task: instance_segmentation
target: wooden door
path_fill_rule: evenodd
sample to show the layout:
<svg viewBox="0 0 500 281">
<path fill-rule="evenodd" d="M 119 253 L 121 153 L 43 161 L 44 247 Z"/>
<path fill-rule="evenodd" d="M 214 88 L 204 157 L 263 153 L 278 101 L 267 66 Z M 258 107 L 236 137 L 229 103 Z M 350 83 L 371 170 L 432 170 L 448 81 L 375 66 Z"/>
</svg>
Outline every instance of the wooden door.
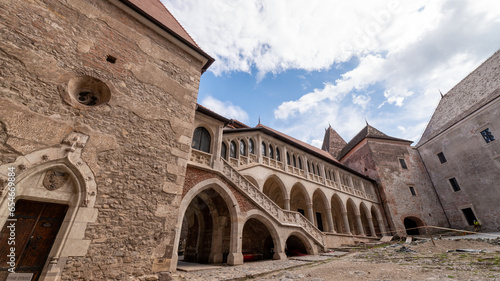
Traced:
<svg viewBox="0 0 500 281">
<path fill-rule="evenodd" d="M 15 220 L 15 239 L 16 273 L 34 273 L 33 280 L 38 280 L 39 277 L 67 211 L 68 206 L 59 204 L 22 200 L 16 201 Z M 12 222 L 8 220 L 2 229 L 0 236 L 0 270 L 7 271 L 9 267 L 7 264 L 8 260 L 7 254 L 13 246 L 8 244 L 11 230 L 7 228 Z"/>
</svg>

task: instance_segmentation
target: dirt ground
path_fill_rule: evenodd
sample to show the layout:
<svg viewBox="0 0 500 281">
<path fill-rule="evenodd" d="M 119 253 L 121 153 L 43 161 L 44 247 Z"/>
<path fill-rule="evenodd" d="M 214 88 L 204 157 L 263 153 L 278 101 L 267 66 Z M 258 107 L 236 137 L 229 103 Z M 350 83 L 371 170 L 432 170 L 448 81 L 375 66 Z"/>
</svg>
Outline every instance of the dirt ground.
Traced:
<svg viewBox="0 0 500 281">
<path fill-rule="evenodd" d="M 255 280 L 278 280 L 282 281 L 299 280 L 324 281 L 329 280 L 500 280 L 500 239 L 489 240 L 489 242 L 472 240 L 443 240 L 435 240 L 435 247 L 432 242 L 405 244 L 394 244 L 387 246 L 377 246 L 352 252 L 342 257 L 336 257 L 323 262 L 277 272 L 255 278 Z M 458 249 L 466 249 L 470 251 L 455 251 Z"/>
</svg>

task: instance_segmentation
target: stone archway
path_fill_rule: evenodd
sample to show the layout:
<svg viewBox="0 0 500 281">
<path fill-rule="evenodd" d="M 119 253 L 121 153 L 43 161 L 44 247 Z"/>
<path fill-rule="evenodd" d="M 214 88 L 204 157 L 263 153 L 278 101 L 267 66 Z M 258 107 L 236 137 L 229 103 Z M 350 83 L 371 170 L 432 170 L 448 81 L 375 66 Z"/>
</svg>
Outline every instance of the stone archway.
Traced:
<svg viewBox="0 0 500 281">
<path fill-rule="evenodd" d="M 301 256 L 309 254 L 313 252 L 309 249 L 311 248 L 306 241 L 307 241 L 303 236 L 297 233 L 292 233 L 287 239 L 285 243 L 285 251 L 287 256 Z"/>
<path fill-rule="evenodd" d="M 228 265 L 235 265 L 243 263 L 243 257 L 241 253 L 241 239 L 237 239 L 239 223 L 238 216 L 240 212 L 238 202 L 234 195 L 224 182 L 216 178 L 211 178 L 198 183 L 190 189 L 184 196 L 180 204 L 179 211 L 179 215 L 176 227 L 178 230 L 175 237 L 174 245 L 181 245 L 184 243 L 186 250 L 188 247 L 187 237 L 189 232 L 189 226 L 193 227 L 190 231 L 194 231 L 192 237 L 206 237 L 205 241 L 198 245 L 199 238 L 195 245 L 192 239 L 189 243 L 190 247 L 205 251 L 200 257 L 195 260 L 211 263 L 227 262 Z M 175 271 L 177 267 L 177 262 L 179 258 L 177 251 L 174 251 L 169 267 L 171 271 Z M 182 225 L 186 222 L 190 224 L 189 220 L 195 219 L 188 217 L 196 215 L 197 227 L 192 223 L 185 227 Z M 200 229 L 201 224 L 206 228 L 211 223 L 210 229 Z M 183 228 L 186 241 L 181 240 Z M 200 210 L 208 211 L 208 215 L 200 211 Z M 206 257 L 209 250 L 208 260 Z M 203 244 L 205 248 L 199 246 Z"/>
<path fill-rule="evenodd" d="M 420 219 L 416 217 L 405 217 L 403 221 L 406 230 L 406 234 L 409 235 L 421 235 L 422 232 L 420 227 L 426 226 L 425 225 L 425 223 Z"/>
<path fill-rule="evenodd" d="M 347 208 L 347 212 L 349 227 L 351 231 L 352 234 L 356 235 L 360 235 L 362 230 L 359 229 L 356 217 L 359 216 L 359 213 L 354 202 L 350 199 L 348 199 L 346 204 Z"/>
<path fill-rule="evenodd" d="M 375 236 L 375 233 L 372 233 L 373 222 L 372 221 L 371 214 L 368 210 L 368 209 L 364 203 L 361 203 L 360 206 L 360 214 L 361 222 L 363 229 L 364 233 L 367 235 Z"/>
<path fill-rule="evenodd" d="M 345 214 L 345 208 L 343 205 L 342 201 L 337 194 L 332 195 L 331 203 L 331 207 L 332 217 L 334 228 L 337 233 L 348 233 L 344 225 L 344 221 L 343 214 Z"/>
<path fill-rule="evenodd" d="M 250 218 L 245 222 L 242 233 L 242 252 L 245 262 L 249 261 L 253 261 L 273 259 L 275 251 L 275 245 L 274 240 L 270 232 L 264 223 L 259 220 L 255 218 Z"/>
<path fill-rule="evenodd" d="M 313 201 L 312 199 L 314 216 L 315 220 L 315 224 L 319 230 L 326 232 L 332 232 L 329 220 L 330 216 L 329 212 L 329 208 L 326 197 L 323 192 L 318 188 L 313 194 Z"/>
<path fill-rule="evenodd" d="M 295 184 L 292 188 L 290 194 L 290 210 L 298 212 L 305 216 L 309 221 L 314 222 L 312 211 L 312 204 L 307 192 L 303 186 L 299 184 Z"/>
<path fill-rule="evenodd" d="M 288 199 L 286 195 L 286 191 L 282 182 L 275 176 L 270 176 L 265 182 L 263 186 L 263 193 L 267 196 L 274 202 L 282 209 L 286 209 L 286 205 L 285 201 Z"/>
<path fill-rule="evenodd" d="M 41 266 L 37 274 L 42 279 L 48 276 L 56 279 L 60 278 L 62 270 L 66 265 L 66 259 L 71 256 L 77 257 L 85 256 L 91 243 L 91 239 L 85 239 L 85 233 L 88 223 L 96 222 L 98 210 L 94 207 L 97 194 L 96 184 L 93 173 L 81 157 L 82 150 L 86 144 L 88 136 L 74 132 L 64 139 L 61 146 L 40 150 L 24 156 L 17 158 L 15 162 L 0 166 L 0 181 L 6 181 L 9 176 L 8 171 L 12 168 L 15 172 L 16 181 L 15 199 L 18 204 L 28 204 L 26 208 L 29 212 L 38 210 L 38 220 L 48 220 L 47 224 L 41 221 L 47 229 L 57 226 L 49 221 L 60 222 L 60 227 L 52 233 L 53 237 L 45 240 L 44 235 L 37 235 L 27 238 L 36 240 L 37 247 L 47 247 L 48 254 L 41 259 Z M 7 214 L 9 200 L 5 198 L 8 194 L 4 192 L 0 207 L 0 225 L 4 225 L 8 219 Z M 37 230 L 36 226 L 32 230 L 34 234 Z M 30 214 L 21 216 L 30 218 Z M 23 228 L 20 221 L 19 229 Z M 22 205 L 19 211 L 23 211 Z"/>
<path fill-rule="evenodd" d="M 227 262 L 230 248 L 231 232 L 230 214 L 229 209 L 224 200 L 214 189 L 210 188 L 202 191 L 193 198 L 189 204 L 185 213 L 181 230 L 180 245 L 183 250 L 183 261 L 202 263 L 218 263 Z"/>
</svg>

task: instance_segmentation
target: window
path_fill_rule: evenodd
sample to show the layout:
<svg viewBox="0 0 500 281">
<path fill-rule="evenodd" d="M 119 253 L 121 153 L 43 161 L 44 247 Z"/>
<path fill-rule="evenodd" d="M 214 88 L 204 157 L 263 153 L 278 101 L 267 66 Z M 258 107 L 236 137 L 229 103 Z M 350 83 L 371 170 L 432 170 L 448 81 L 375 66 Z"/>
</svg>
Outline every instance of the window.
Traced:
<svg viewBox="0 0 500 281">
<path fill-rule="evenodd" d="M 456 179 L 457 178 L 452 178 L 450 179 L 449 180 L 450 184 L 451 184 L 454 191 L 456 192 L 461 190 Z"/>
<path fill-rule="evenodd" d="M 276 159 L 277 161 L 281 161 L 280 155 L 280 151 L 279 148 L 276 148 Z"/>
<path fill-rule="evenodd" d="M 330 177 L 329 171 L 325 170 L 325 175 L 326 179 L 331 180 Z"/>
<path fill-rule="evenodd" d="M 481 135 L 482 135 L 486 143 L 490 143 L 490 142 L 495 140 L 494 136 L 492 134 L 489 129 L 489 128 L 484 129 L 486 130 L 481 131 Z"/>
<path fill-rule="evenodd" d="M 474 225 L 474 221 L 478 220 L 477 219 L 472 209 L 470 208 L 464 208 L 466 209 L 462 209 L 462 211 L 469 225 Z"/>
<path fill-rule="evenodd" d="M 254 143 L 252 139 L 249 139 L 249 144 L 248 142 L 249 148 L 249 153 L 254 154 L 255 154 L 254 145 Z"/>
<path fill-rule="evenodd" d="M 296 162 L 296 158 L 294 154 L 293 156 L 293 167 L 297 167 Z M 299 159 L 300 161 L 300 158 Z"/>
<path fill-rule="evenodd" d="M 221 152 L 221 156 L 223 159 L 227 159 L 227 147 L 225 143 L 222 143 Z"/>
<path fill-rule="evenodd" d="M 446 163 L 447 161 L 443 153 L 444 152 L 441 152 L 437 154 L 437 155 L 439 159 L 441 164 Z"/>
<path fill-rule="evenodd" d="M 320 171 L 319 165 L 317 163 L 316 170 L 318 175 L 321 176 Z"/>
<path fill-rule="evenodd" d="M 240 155 L 245 156 L 246 156 L 246 145 L 244 141 L 242 139 L 240 142 Z"/>
<path fill-rule="evenodd" d="M 270 144 L 269 147 L 269 157 L 272 159 L 274 159 L 274 151 L 272 146 Z"/>
<path fill-rule="evenodd" d="M 234 141 L 231 141 L 230 146 L 230 157 L 232 158 L 236 158 L 236 145 Z"/>
<path fill-rule="evenodd" d="M 211 137 L 208 131 L 203 127 L 199 127 L 195 129 L 193 136 L 192 144 L 192 148 L 198 150 L 208 153 L 210 153 L 210 147 Z"/>
<path fill-rule="evenodd" d="M 408 169 L 408 168 L 404 159 L 399 159 L 400 164 L 403 169 Z"/>
<path fill-rule="evenodd" d="M 300 157 L 298 159 L 299 169 L 303 170 L 301 169 L 303 169 L 302 165 L 302 161 Z"/>
<path fill-rule="evenodd" d="M 315 174 L 316 174 L 315 168 L 313 163 L 311 166 L 312 168 L 312 173 Z"/>
<path fill-rule="evenodd" d="M 310 173 L 312 172 L 311 167 L 309 161 L 307 161 L 307 166 L 309 174 Z"/>
<path fill-rule="evenodd" d="M 263 141 L 261 146 L 262 150 L 262 156 L 267 156 L 267 148 L 265 143 Z"/>
<path fill-rule="evenodd" d="M 416 196 L 416 193 L 414 187 L 410 186 L 409 188 L 412 196 Z"/>
<path fill-rule="evenodd" d="M 291 165 L 290 159 L 290 155 L 287 151 L 286 158 L 287 156 L 287 165 Z"/>
</svg>

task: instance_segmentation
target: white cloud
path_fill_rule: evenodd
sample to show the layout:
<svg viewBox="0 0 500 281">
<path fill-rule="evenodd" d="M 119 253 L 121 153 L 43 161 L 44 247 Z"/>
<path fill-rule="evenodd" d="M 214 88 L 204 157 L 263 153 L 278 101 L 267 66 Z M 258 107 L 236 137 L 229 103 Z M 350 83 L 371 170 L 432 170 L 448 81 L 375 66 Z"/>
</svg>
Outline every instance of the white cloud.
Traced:
<svg viewBox="0 0 500 281">
<path fill-rule="evenodd" d="M 234 105 L 229 101 L 224 102 L 217 99 L 211 96 L 208 96 L 199 103 L 217 113 L 227 118 L 235 119 L 244 123 L 248 122 L 249 118 L 248 114 L 243 109 L 238 106 Z"/>
<path fill-rule="evenodd" d="M 268 73 L 277 73 L 291 69 L 300 69 L 310 71 L 329 69 L 354 57 L 359 62 L 356 67 L 344 73 L 341 78 L 324 81 L 324 86 L 310 91 L 297 99 L 285 101 L 274 110 L 275 122 L 278 129 L 309 142 L 322 139 L 323 128 L 330 122 L 341 135 L 350 138 L 364 126 L 364 118 L 387 134 L 413 139 L 422 132 L 439 99 L 439 89 L 445 93 L 476 67 L 481 62 L 500 47 L 500 5 L 494 0 L 418 0 L 414 1 L 392 0 L 352 1 L 330 0 L 311 0 L 306 3 L 300 0 L 235 0 L 231 1 L 215 0 L 161 0 L 205 51 L 215 57 L 217 62 L 209 69 L 216 74 L 234 71 L 250 72 L 257 69 L 256 79 L 261 79 Z M 368 92 L 371 86 L 381 89 L 372 94 Z M 398 130 L 398 125 L 406 130 Z M 212 105 L 207 106 L 217 111 Z"/>
</svg>

